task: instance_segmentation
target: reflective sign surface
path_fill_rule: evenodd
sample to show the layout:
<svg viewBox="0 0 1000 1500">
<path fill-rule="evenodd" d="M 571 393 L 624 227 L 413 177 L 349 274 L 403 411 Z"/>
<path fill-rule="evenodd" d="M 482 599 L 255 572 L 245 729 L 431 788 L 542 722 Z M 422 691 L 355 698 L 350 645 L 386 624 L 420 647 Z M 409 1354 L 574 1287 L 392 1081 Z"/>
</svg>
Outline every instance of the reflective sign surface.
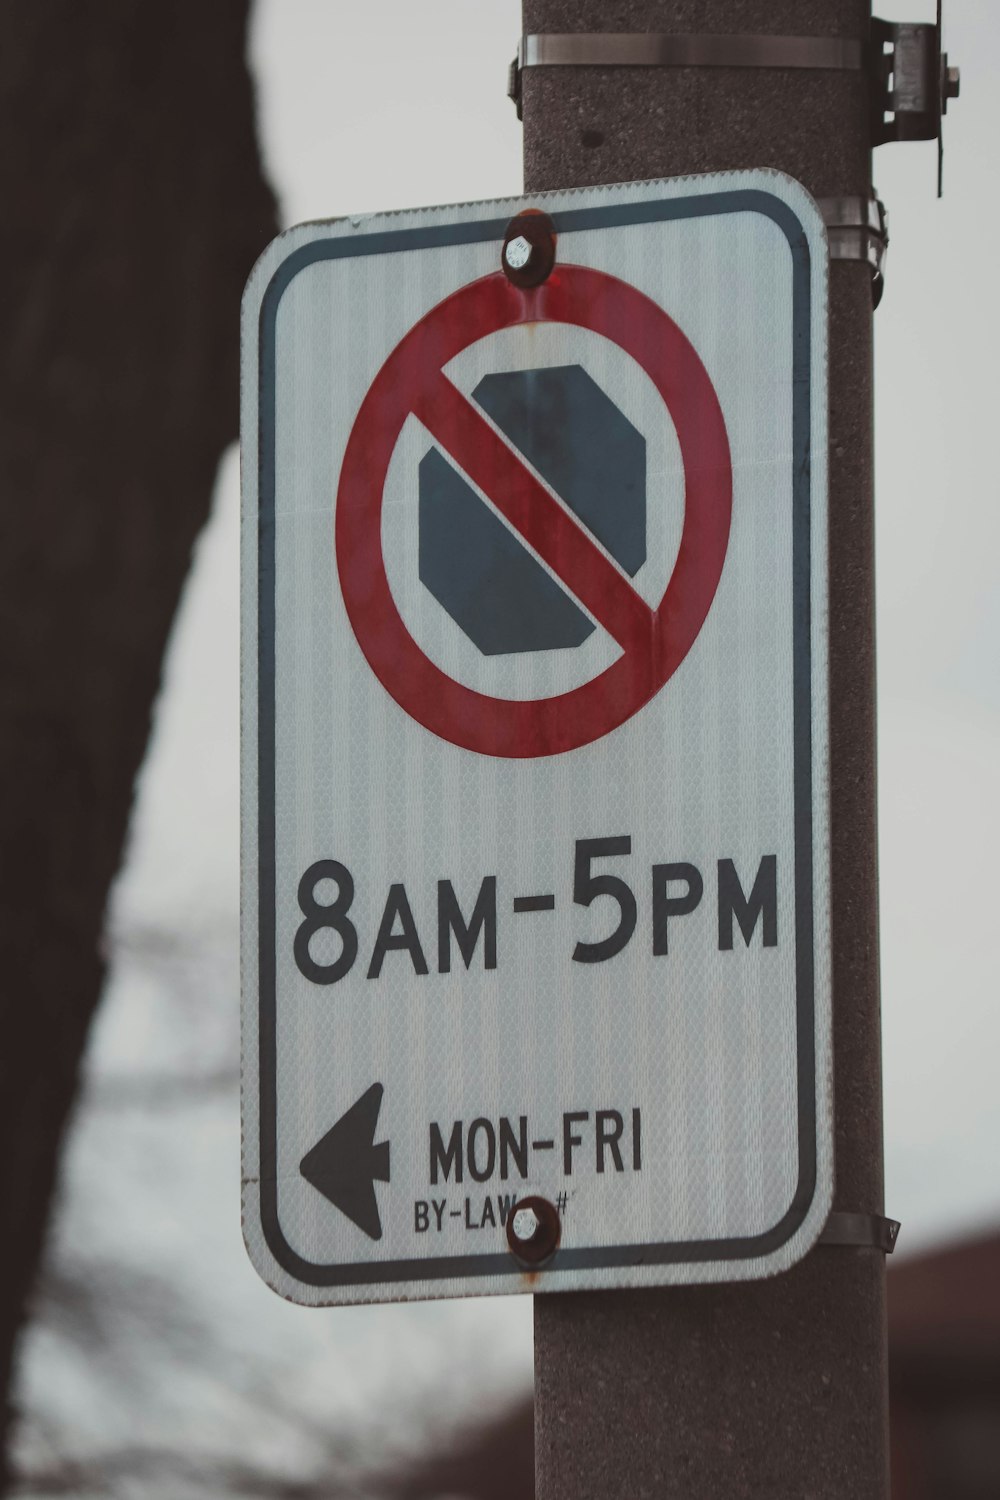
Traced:
<svg viewBox="0 0 1000 1500">
<path fill-rule="evenodd" d="M 244 1229 L 256 1268 L 283 1295 L 311 1303 L 737 1279 L 772 1274 L 799 1259 L 821 1231 L 831 1199 L 826 672 L 826 248 L 820 217 L 803 190 L 779 174 L 756 171 L 299 226 L 274 241 L 250 277 L 243 321 L 243 722 Z M 538 286 L 516 285 L 500 264 L 507 225 L 526 206 L 545 210 L 556 228 L 555 267 Z"/>
</svg>

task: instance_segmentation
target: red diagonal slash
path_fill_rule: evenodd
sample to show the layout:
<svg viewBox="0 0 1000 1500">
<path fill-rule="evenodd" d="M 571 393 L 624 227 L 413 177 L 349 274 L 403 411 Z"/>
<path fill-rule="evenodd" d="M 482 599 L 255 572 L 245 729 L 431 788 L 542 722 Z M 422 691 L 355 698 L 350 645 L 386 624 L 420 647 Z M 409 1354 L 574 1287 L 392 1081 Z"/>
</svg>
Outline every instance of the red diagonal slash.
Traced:
<svg viewBox="0 0 1000 1500">
<path fill-rule="evenodd" d="M 463 748 L 496 757 L 537 757 L 579 748 L 619 727 L 660 691 L 690 649 L 711 607 L 725 560 L 731 516 L 732 474 L 726 427 L 712 383 L 693 346 L 665 311 L 637 289 L 603 272 L 562 264 L 538 289 L 518 290 L 499 272 L 460 288 L 413 326 L 387 358 L 364 398 L 346 446 L 337 495 L 336 550 L 342 595 L 358 642 L 376 676 L 404 710 L 431 732 Z M 609 558 L 443 373 L 450 360 L 471 344 L 512 325 L 541 321 L 574 324 L 614 341 L 641 366 L 658 390 L 677 433 L 685 473 L 685 516 L 677 559 L 661 602 L 651 609 Z M 587 610 L 623 648 L 614 664 L 580 687 L 548 699 L 510 701 L 476 692 L 451 678 L 430 660 L 410 635 L 391 595 L 382 550 L 382 505 L 386 474 L 403 426 L 411 412 Z"/>
<path fill-rule="evenodd" d="M 580 525 L 559 504 L 481 414 L 441 372 L 421 388 L 412 410 L 438 443 L 587 609 L 625 650 L 638 649 L 649 637 L 655 614 Z"/>
</svg>

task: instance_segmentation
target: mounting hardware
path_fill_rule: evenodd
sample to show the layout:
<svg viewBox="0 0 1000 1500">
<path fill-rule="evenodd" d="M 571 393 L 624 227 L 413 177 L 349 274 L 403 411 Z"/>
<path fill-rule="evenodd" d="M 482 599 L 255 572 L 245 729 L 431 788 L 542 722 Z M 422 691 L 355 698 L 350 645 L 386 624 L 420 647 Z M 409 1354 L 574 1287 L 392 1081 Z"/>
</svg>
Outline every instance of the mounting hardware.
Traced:
<svg viewBox="0 0 1000 1500">
<path fill-rule="evenodd" d="M 528 208 L 517 215 L 508 223 L 501 251 L 501 268 L 510 282 L 521 288 L 530 288 L 540 285 L 552 271 L 555 262 L 556 238 L 554 226 L 550 217 L 542 211 Z"/>
<path fill-rule="evenodd" d="M 895 1247 L 900 1228 L 900 1222 L 879 1215 L 835 1212 L 830 1215 L 818 1241 L 819 1245 L 832 1246 L 877 1248 L 890 1255 Z"/>
<path fill-rule="evenodd" d="M 520 1199 L 507 1218 L 506 1231 L 508 1246 L 513 1257 L 528 1270 L 536 1269 L 550 1259 L 558 1247 L 561 1236 L 561 1222 L 558 1210 L 551 1202 L 539 1195 Z"/>
<path fill-rule="evenodd" d="M 889 236 L 885 209 L 880 199 L 873 193 L 868 197 L 829 197 L 816 200 L 826 225 L 830 259 L 854 259 L 866 262 L 871 269 L 873 306 L 878 307 L 884 288 L 884 265 Z"/>
<path fill-rule="evenodd" d="M 942 0 L 937 0 L 936 23 L 898 23 L 872 18 L 872 145 L 899 140 L 938 140 L 938 197 L 943 195 L 943 146 L 942 123 L 950 99 L 958 98 L 960 91 L 960 69 L 949 64 L 948 55 L 942 51 Z"/>
<path fill-rule="evenodd" d="M 815 37 L 662 33 L 578 33 L 530 34 L 522 37 L 508 74 L 508 92 L 521 119 L 521 76 L 523 68 L 538 66 L 573 66 L 746 67 L 862 70 L 865 60 L 865 46 L 858 40 Z"/>
<path fill-rule="evenodd" d="M 943 152 L 941 126 L 949 99 L 959 97 L 960 73 L 942 50 L 942 1 L 938 0 L 936 23 L 895 23 L 873 18 L 869 45 L 856 39 L 798 36 L 659 33 L 566 33 L 523 35 L 508 74 L 508 93 L 522 119 L 522 72 L 527 67 L 650 67 L 713 67 L 867 71 L 871 85 L 872 145 L 895 140 L 938 139 L 938 196 L 942 189 Z"/>
</svg>

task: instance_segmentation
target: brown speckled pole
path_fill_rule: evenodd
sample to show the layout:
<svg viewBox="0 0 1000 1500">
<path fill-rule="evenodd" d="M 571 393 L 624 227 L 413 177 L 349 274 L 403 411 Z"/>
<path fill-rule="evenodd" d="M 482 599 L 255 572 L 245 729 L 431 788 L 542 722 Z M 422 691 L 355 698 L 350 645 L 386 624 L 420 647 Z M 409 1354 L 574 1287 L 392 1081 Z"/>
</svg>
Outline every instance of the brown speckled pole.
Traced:
<svg viewBox="0 0 1000 1500">
<path fill-rule="evenodd" d="M 749 1285 L 537 1297 L 534 1305 L 538 1500 L 884 1500 L 888 1493 L 884 1257 L 876 1250 L 822 1247 L 784 1276 Z M 872 455 L 872 312 L 869 271 L 859 262 L 831 265 L 830 565 L 833 930 L 837 1210 L 876 1213 L 883 1210 L 876 858 L 875 701 Z M 708 69 L 527 69 L 523 79 L 525 179 L 527 191 L 758 166 L 777 166 L 800 180 L 817 197 L 866 194 L 872 182 L 866 84 L 861 73 Z M 524 0 L 524 32 L 667 31 L 867 37 L 870 8 L 866 0 Z"/>
</svg>

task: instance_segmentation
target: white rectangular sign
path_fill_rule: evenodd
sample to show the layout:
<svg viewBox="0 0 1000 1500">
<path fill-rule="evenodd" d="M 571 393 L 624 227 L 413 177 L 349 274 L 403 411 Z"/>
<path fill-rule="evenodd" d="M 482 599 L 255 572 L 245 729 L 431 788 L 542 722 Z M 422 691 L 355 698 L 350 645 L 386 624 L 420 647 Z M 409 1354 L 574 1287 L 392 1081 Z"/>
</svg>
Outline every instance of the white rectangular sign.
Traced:
<svg viewBox="0 0 1000 1500">
<path fill-rule="evenodd" d="M 832 1191 L 826 638 L 827 248 L 819 212 L 797 183 L 763 170 L 301 225 L 271 244 L 250 278 L 243 309 L 243 814 L 244 1230 L 253 1263 L 276 1291 L 304 1303 L 738 1280 L 776 1273 L 803 1256 L 824 1226 Z"/>
</svg>

